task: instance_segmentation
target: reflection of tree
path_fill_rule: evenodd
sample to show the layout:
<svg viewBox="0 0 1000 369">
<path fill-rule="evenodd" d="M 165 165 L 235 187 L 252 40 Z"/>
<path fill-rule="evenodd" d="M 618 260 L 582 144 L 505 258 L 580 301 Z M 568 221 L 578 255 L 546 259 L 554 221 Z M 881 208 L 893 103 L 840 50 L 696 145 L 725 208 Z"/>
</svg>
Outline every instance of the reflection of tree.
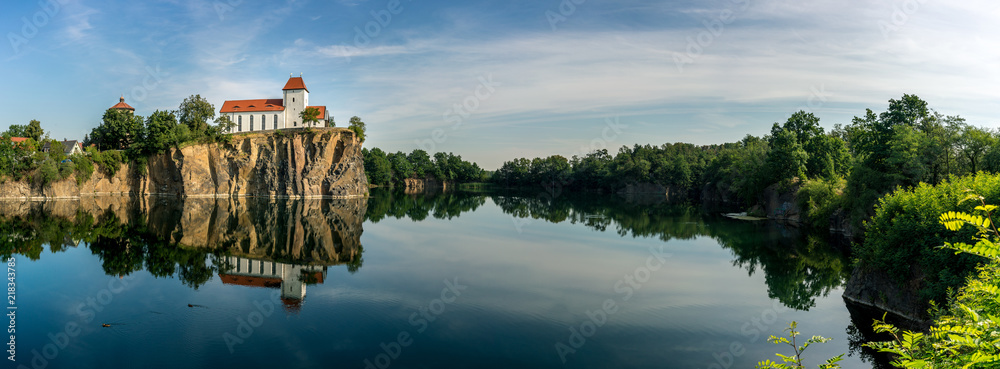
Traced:
<svg viewBox="0 0 1000 369">
<path fill-rule="evenodd" d="M 712 236 L 724 247 L 731 250 L 735 258 L 732 264 L 747 269 L 751 276 L 758 270 L 763 270 L 770 298 L 776 298 L 788 307 L 800 310 L 807 310 L 815 305 L 815 297 L 828 295 L 831 290 L 841 286 L 849 275 L 850 270 L 845 255 L 831 247 L 822 236 L 805 235 L 795 230 L 784 229 L 763 223 L 753 223 L 737 221 L 731 221 L 727 227 L 714 227 Z"/>
<path fill-rule="evenodd" d="M 486 196 L 479 194 L 472 194 L 464 192 L 427 193 L 411 195 L 386 190 L 373 190 L 369 199 L 365 220 L 374 223 L 378 222 L 387 217 L 392 217 L 397 219 L 408 218 L 415 221 L 422 221 L 429 216 L 439 219 L 451 219 L 459 216 L 465 212 L 474 211 L 485 203 Z"/>
<path fill-rule="evenodd" d="M 732 251 L 735 258 L 732 264 L 747 269 L 750 275 L 763 270 L 769 296 L 777 299 L 790 308 L 807 310 L 815 306 L 815 297 L 826 295 L 843 284 L 849 272 L 846 255 L 829 245 L 824 235 L 806 235 L 796 229 L 765 222 L 748 222 L 719 219 L 709 227 L 705 212 L 691 205 L 664 202 L 645 204 L 637 204 L 606 196 L 583 196 L 567 194 L 560 196 L 503 193 L 488 196 L 502 211 L 517 218 L 539 219 L 554 223 L 567 221 L 601 231 L 612 229 L 621 236 L 654 237 L 667 241 L 674 239 L 692 239 L 699 236 L 708 236 L 716 239 L 723 247 Z M 423 220 L 429 212 L 438 218 L 457 216 L 463 211 L 473 211 L 485 201 L 486 195 L 459 192 L 439 194 L 405 195 L 376 190 L 369 201 L 367 216 L 369 221 L 376 222 L 387 216 L 398 218 L 407 217 L 415 221 Z"/>
<path fill-rule="evenodd" d="M 882 320 L 882 315 L 865 307 L 847 303 L 846 305 L 851 316 L 852 321 L 846 329 L 850 356 L 858 356 L 863 361 L 871 364 L 873 369 L 889 369 L 895 367 L 891 364 L 892 358 L 888 353 L 880 353 L 863 345 L 868 342 L 889 341 L 892 337 L 885 334 L 875 334 L 872 328 L 872 322 L 876 319 Z M 913 322 L 894 320 L 894 316 L 886 316 L 888 320 L 899 327 L 907 329 L 920 330 L 922 328 L 910 326 Z"/>
</svg>

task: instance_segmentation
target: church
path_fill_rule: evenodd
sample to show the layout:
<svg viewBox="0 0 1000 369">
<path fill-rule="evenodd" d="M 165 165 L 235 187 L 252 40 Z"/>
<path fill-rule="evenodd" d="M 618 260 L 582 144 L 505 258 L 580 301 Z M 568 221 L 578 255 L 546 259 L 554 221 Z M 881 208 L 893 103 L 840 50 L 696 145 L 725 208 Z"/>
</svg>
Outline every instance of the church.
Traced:
<svg viewBox="0 0 1000 369">
<path fill-rule="evenodd" d="M 296 78 L 291 76 L 283 88 L 282 99 L 226 100 L 219 111 L 223 115 L 228 116 L 234 124 L 229 133 L 233 133 L 308 127 L 325 127 L 330 117 L 326 106 L 309 106 L 309 92 L 301 76 Z M 303 123 L 300 113 L 308 108 L 316 108 L 319 112 L 318 117 L 319 121 L 307 124 Z"/>
</svg>

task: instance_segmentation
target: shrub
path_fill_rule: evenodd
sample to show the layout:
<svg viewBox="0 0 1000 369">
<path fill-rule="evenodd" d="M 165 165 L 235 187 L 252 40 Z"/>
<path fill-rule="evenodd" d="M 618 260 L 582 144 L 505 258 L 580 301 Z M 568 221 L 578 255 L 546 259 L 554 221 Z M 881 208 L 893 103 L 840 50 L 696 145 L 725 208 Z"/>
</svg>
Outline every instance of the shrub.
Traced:
<svg viewBox="0 0 1000 369">
<path fill-rule="evenodd" d="M 120 168 L 124 160 L 124 156 L 120 150 L 109 150 L 100 152 L 92 148 L 88 148 L 88 153 L 90 153 L 93 160 L 108 176 L 114 176 Z"/>
<path fill-rule="evenodd" d="M 971 231 L 949 232 L 938 222 L 938 215 L 948 211 L 959 211 L 970 212 L 975 205 L 968 203 L 958 204 L 959 200 L 966 196 L 966 190 L 970 189 L 984 196 L 987 202 L 1000 204 L 1000 176 L 981 173 L 971 176 L 951 179 L 935 187 L 922 183 L 911 190 L 899 190 L 880 199 L 875 216 L 868 222 L 864 242 L 855 247 L 856 266 L 872 270 L 880 270 L 893 277 L 899 285 L 915 280 L 921 281 L 921 297 L 925 300 L 945 301 L 948 289 L 957 290 L 977 267 L 977 259 L 972 256 L 941 252 L 937 248 L 947 242 L 955 242 L 971 238 Z"/>
<path fill-rule="evenodd" d="M 799 208 L 803 210 L 807 224 L 818 229 L 828 229 L 830 225 L 830 218 L 834 211 L 842 205 L 843 201 L 843 193 L 845 185 L 845 180 L 837 178 L 832 180 L 825 180 L 819 179 L 806 181 L 800 188 L 797 193 L 797 197 Z"/>
<path fill-rule="evenodd" d="M 81 155 L 73 155 L 71 158 L 75 166 L 76 177 L 78 185 L 81 185 L 85 182 L 89 180 L 92 176 L 94 169 L 93 163 L 89 157 L 85 155 Z"/>
<path fill-rule="evenodd" d="M 59 170 L 55 162 L 49 158 L 44 159 L 38 167 L 37 173 L 38 179 L 43 185 L 49 184 L 59 178 Z"/>
</svg>

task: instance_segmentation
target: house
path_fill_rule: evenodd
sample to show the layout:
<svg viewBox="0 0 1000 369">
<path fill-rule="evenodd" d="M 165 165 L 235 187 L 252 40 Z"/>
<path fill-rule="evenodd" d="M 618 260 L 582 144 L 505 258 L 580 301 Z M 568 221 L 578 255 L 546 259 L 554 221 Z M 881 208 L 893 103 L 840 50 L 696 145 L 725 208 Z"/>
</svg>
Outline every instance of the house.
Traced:
<svg viewBox="0 0 1000 369">
<path fill-rule="evenodd" d="M 76 140 L 65 140 L 61 142 L 63 151 L 66 156 L 69 156 L 73 154 L 81 154 L 84 152 L 82 146 L 80 142 Z M 50 143 L 46 142 L 43 146 L 42 151 L 45 152 L 49 152 L 50 148 Z"/>
<path fill-rule="evenodd" d="M 239 100 L 228 100 L 223 103 L 220 113 L 229 117 L 234 124 L 229 133 L 309 127 L 323 127 L 330 116 L 326 106 L 309 106 L 309 92 L 301 77 L 290 77 L 282 90 L 282 98 Z M 319 122 L 304 124 L 299 114 L 307 108 L 316 108 L 319 112 L 318 118 Z"/>
</svg>

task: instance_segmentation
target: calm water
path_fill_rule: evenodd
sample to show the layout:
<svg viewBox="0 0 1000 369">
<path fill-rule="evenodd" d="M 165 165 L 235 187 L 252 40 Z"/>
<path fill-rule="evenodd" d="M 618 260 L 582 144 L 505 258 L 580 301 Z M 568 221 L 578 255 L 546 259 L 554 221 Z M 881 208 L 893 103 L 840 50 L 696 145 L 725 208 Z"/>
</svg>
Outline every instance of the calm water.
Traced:
<svg viewBox="0 0 1000 369">
<path fill-rule="evenodd" d="M 463 194 L 407 195 L 376 191 L 370 199 L 307 201 L 128 199 L 114 197 L 43 203 L 0 203 L 0 250 L 16 259 L 16 364 L 38 368 L 332 368 L 553 368 L 745 368 L 788 349 L 765 342 L 768 335 L 780 335 L 790 321 L 798 321 L 804 334 L 832 337 L 832 342 L 811 347 L 806 355 L 810 367 L 833 355 L 851 352 L 843 364 L 846 368 L 869 367 L 850 343 L 859 339 L 841 295 L 848 269 L 846 256 L 823 240 L 774 223 L 732 221 L 691 206 L 636 202 L 605 196 L 544 202 L 532 197 Z"/>
</svg>

